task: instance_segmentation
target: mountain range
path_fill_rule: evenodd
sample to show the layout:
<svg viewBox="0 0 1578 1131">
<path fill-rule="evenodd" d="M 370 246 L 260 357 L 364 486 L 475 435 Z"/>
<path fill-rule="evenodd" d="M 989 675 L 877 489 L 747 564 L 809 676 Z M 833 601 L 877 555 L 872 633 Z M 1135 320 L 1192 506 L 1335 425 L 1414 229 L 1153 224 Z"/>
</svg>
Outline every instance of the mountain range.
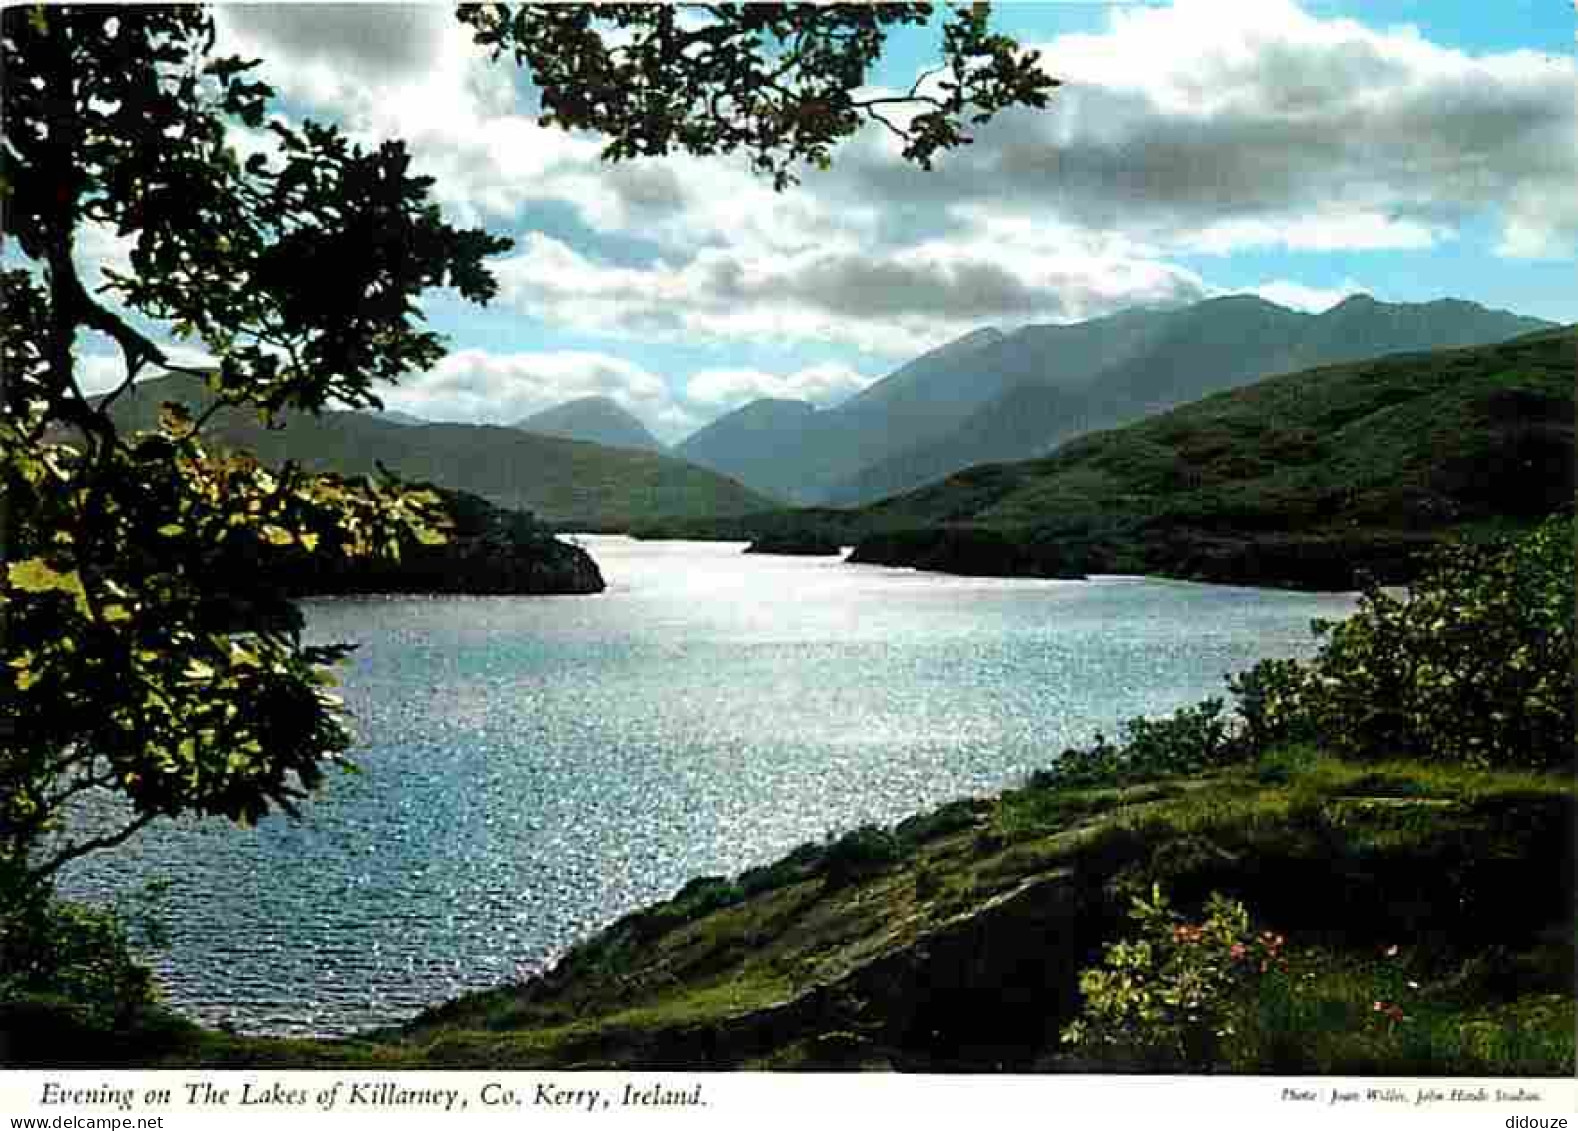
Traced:
<svg viewBox="0 0 1578 1131">
<path fill-rule="evenodd" d="M 222 409 L 208 423 L 203 435 L 218 445 L 249 451 L 267 464 L 293 460 L 307 469 L 353 475 L 372 474 L 380 465 L 404 477 L 474 494 L 502 507 L 527 511 L 559 529 L 623 529 L 631 523 L 663 516 L 701 517 L 735 515 L 772 507 L 777 500 L 752 491 L 730 478 L 660 453 L 534 434 L 510 427 L 452 423 L 394 423 L 360 410 L 286 414 L 284 428 L 266 429 L 251 411 Z M 213 401 L 205 385 L 192 377 L 171 374 L 139 383 L 115 404 L 113 414 L 122 428 L 155 428 L 161 403 L 173 400 L 199 412 Z"/>
<path fill-rule="evenodd" d="M 1004 339 L 1002 332 L 987 327 L 917 357 L 856 396 L 831 409 L 794 408 L 795 402 L 749 403 L 676 446 L 676 453 L 691 461 L 738 478 L 763 490 L 802 502 L 824 501 L 838 484 L 858 474 L 870 464 L 920 442 L 941 437 L 1008 386 L 994 366 L 979 363 L 980 356 Z"/>
<path fill-rule="evenodd" d="M 1519 527 L 1573 506 L 1575 489 L 1574 400 L 1575 329 L 1540 331 L 1493 345 L 1399 354 L 1284 374 L 1209 396 L 1127 426 L 1080 436 L 1038 460 L 980 465 L 852 513 L 867 533 L 850 560 L 972 573 L 1071 576 L 1087 573 L 1146 573 L 1220 581 L 1348 590 L 1364 571 L 1383 580 L 1407 581 L 1422 551 L 1446 538 Z"/>
<path fill-rule="evenodd" d="M 1318 316 L 1240 294 L 1169 309 L 1133 309 L 1081 323 L 977 330 L 916 358 L 843 403 L 824 410 L 798 400 L 758 399 L 722 416 L 668 451 L 636 417 L 607 397 L 582 397 L 505 426 L 426 422 L 399 412 L 292 414 L 285 430 L 264 429 L 249 412 L 220 412 L 208 434 L 270 462 L 293 459 L 309 468 L 361 475 L 382 464 L 404 476 L 474 493 L 499 506 L 529 510 L 560 529 L 651 529 L 671 520 L 704 522 L 779 509 L 784 501 L 854 508 L 936 484 L 973 467 L 1040 457 L 1080 435 L 1121 425 L 1275 374 L 1398 352 L 1492 343 L 1553 325 L 1459 300 L 1394 305 L 1355 295 Z M 205 386 L 189 378 L 170 376 L 143 383 L 117 404 L 117 413 L 136 426 L 152 427 L 160 401 L 177 398 L 200 410 L 209 402 Z"/>
<path fill-rule="evenodd" d="M 731 467 L 735 478 L 757 484 L 758 488 L 788 499 L 803 499 L 796 467 L 784 457 L 785 448 L 796 438 L 804 434 L 817 410 L 812 404 L 801 400 L 764 398 L 753 401 L 721 417 L 694 433 L 676 448 L 676 454 L 699 465 L 711 468 Z"/>
<path fill-rule="evenodd" d="M 1038 459 L 979 464 L 867 506 L 782 508 L 733 518 L 651 523 L 632 529 L 638 537 L 742 540 L 819 538 L 855 546 L 851 561 L 965 574 L 1076 577 L 1095 573 L 1146 574 L 1222 582 L 1338 590 L 1353 589 L 1363 573 L 1387 581 L 1408 581 L 1428 550 L 1446 540 L 1518 530 L 1575 504 L 1574 371 L 1578 358 L 1578 326 L 1539 331 L 1490 345 L 1394 354 L 1280 374 L 1205 397 L 1130 424 L 1076 437 Z"/>
<path fill-rule="evenodd" d="M 1036 457 L 1082 432 L 1119 425 L 1268 375 L 1395 352 L 1485 344 L 1548 327 L 1551 323 L 1452 299 L 1418 304 L 1388 304 L 1359 294 L 1318 315 L 1295 311 L 1254 296 L 1238 294 L 1171 309 L 1135 309 L 1075 324 L 1027 326 L 1012 333 L 981 329 L 914 360 L 834 409 L 792 409 L 784 402 L 754 402 L 719 420 L 678 446 L 677 454 L 763 490 L 804 502 L 852 506 L 909 490 L 975 464 Z"/>
</svg>

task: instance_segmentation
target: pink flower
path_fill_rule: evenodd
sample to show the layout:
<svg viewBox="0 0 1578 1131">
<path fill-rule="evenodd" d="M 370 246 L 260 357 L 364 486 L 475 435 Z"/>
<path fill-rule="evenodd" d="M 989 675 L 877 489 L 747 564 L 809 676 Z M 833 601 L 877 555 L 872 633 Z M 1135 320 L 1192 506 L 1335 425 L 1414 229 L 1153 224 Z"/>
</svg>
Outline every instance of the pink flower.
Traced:
<svg viewBox="0 0 1578 1131">
<path fill-rule="evenodd" d="M 1393 1025 L 1407 1018 L 1401 1006 L 1389 1002 L 1377 1001 L 1373 1003 L 1372 1010 L 1384 1014 Z"/>
</svg>

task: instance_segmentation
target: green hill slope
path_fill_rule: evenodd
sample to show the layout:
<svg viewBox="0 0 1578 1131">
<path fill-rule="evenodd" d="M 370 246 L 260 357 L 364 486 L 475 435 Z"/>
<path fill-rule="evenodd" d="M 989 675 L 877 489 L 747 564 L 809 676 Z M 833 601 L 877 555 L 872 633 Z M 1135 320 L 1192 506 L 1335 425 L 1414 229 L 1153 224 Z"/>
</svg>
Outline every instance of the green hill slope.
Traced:
<svg viewBox="0 0 1578 1131">
<path fill-rule="evenodd" d="M 252 414 L 226 410 L 217 414 L 204 433 L 217 442 L 247 450 L 266 462 L 296 461 L 308 469 L 353 474 L 370 474 L 380 464 L 401 476 L 475 494 L 499 506 L 532 512 L 543 521 L 562 528 L 621 529 L 635 521 L 669 516 L 702 517 L 739 514 L 774 506 L 774 501 L 716 473 L 664 455 L 533 434 L 506 427 L 444 423 L 415 425 L 393 424 L 360 412 L 327 412 L 319 416 L 291 414 L 282 430 L 265 429 Z M 210 403 L 206 391 L 192 379 L 167 377 L 141 383 L 114 406 L 123 427 L 153 427 L 161 402 L 174 399 L 197 408 Z"/>
<path fill-rule="evenodd" d="M 1146 572 L 1229 581 L 1350 587 L 1359 568 L 1401 578 L 1414 551 L 1449 534 L 1490 524 L 1521 523 L 1570 505 L 1574 494 L 1574 331 L 1546 331 L 1498 345 L 1388 357 L 1279 376 L 1201 400 L 1128 427 L 1081 437 L 1041 460 L 976 467 L 860 512 L 868 529 L 888 531 L 861 542 L 854 560 L 986 573 Z"/>
</svg>

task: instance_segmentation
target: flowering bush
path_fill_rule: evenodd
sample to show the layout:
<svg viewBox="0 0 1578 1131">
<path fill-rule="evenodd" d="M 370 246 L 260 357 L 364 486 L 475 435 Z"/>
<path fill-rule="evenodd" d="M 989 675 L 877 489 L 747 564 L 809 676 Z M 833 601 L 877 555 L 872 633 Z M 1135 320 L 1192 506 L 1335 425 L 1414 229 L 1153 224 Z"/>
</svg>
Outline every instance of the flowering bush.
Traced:
<svg viewBox="0 0 1578 1131">
<path fill-rule="evenodd" d="M 1112 943 L 1105 948 L 1102 965 L 1085 970 L 1079 980 L 1085 1003 L 1082 1013 L 1062 1034 L 1063 1043 L 1077 1048 L 1109 1050 L 1149 1065 L 1200 1065 L 1215 1062 L 1220 1041 L 1233 1033 L 1232 1013 L 1235 1005 L 1263 974 L 1286 969 L 1284 937 L 1269 931 L 1253 932 L 1245 906 L 1218 893 L 1210 896 L 1200 922 L 1188 922 L 1174 912 L 1159 887 L 1154 885 L 1149 899 L 1135 898 L 1131 915 L 1139 928 L 1139 938 Z"/>
</svg>

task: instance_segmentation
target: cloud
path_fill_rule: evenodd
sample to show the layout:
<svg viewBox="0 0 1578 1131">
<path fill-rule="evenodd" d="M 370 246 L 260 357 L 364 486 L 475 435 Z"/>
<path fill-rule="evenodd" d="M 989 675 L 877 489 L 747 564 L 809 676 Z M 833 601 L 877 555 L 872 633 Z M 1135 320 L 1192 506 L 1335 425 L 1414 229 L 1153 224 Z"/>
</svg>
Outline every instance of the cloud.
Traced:
<svg viewBox="0 0 1578 1131">
<path fill-rule="evenodd" d="M 315 63 L 343 76 L 348 70 L 364 77 L 405 76 L 425 71 L 431 55 L 430 46 L 453 17 L 447 8 L 404 4 L 355 4 L 323 3 L 308 5 L 238 5 L 224 9 L 220 18 L 230 33 L 255 40 L 267 52 L 288 55 L 296 64 Z"/>
<path fill-rule="evenodd" d="M 124 359 L 110 339 L 95 332 L 84 334 L 83 347 L 77 358 L 75 369 L 78 381 L 85 393 L 92 395 L 108 392 L 120 386 L 125 379 L 126 369 Z M 218 364 L 211 355 L 199 348 L 155 342 L 173 365 L 194 368 L 209 368 Z M 149 366 L 140 377 L 138 382 L 162 376 L 164 371 Z"/>
<path fill-rule="evenodd" d="M 113 293 L 101 291 L 107 280 L 105 272 L 109 271 L 121 275 L 132 275 L 131 254 L 136 244 L 136 237 L 122 236 L 109 226 L 97 223 L 83 223 L 76 229 L 73 250 L 73 259 L 84 287 L 100 302 L 110 306 L 118 312 L 123 312 Z"/>
<path fill-rule="evenodd" d="M 277 88 L 291 109 L 337 121 L 354 140 L 369 145 L 396 138 L 407 142 L 416 171 L 434 177 L 434 194 L 460 223 L 473 224 L 513 219 L 523 204 L 560 197 L 548 174 L 557 169 L 595 166 L 601 146 L 593 139 L 538 127 L 535 92 L 512 65 L 491 63 L 447 6 L 345 5 L 222 5 L 215 10 L 221 49 L 264 59 L 258 74 Z"/>
<path fill-rule="evenodd" d="M 401 24 L 373 6 L 364 41 L 354 11 L 344 7 L 296 20 L 288 7 L 219 12 L 226 37 L 266 58 L 266 75 L 306 111 L 328 111 L 363 141 L 403 136 L 444 203 L 462 223 L 518 224 L 536 203 L 568 208 L 587 230 L 520 231 L 520 253 L 498 264 L 507 302 L 553 327 L 667 341 L 833 343 L 894 357 L 946 341 L 985 322 L 1061 321 L 1132 304 L 1199 295 L 1204 288 L 1187 273 L 1112 252 L 1037 238 L 1038 256 L 1006 253 L 980 225 L 960 225 L 946 207 L 910 208 L 867 193 L 857 179 L 809 173 L 802 189 L 780 194 L 739 160 L 678 157 L 659 162 L 602 163 L 600 138 L 539 129 L 515 67 L 489 63 L 460 24 L 439 10 Z M 855 140 L 854 148 L 893 157 L 888 139 L 875 133 Z M 632 238 L 652 250 L 643 258 L 629 253 Z"/>
<path fill-rule="evenodd" d="M 1508 257 L 1560 257 L 1578 249 L 1578 154 L 1573 61 L 1514 51 L 1477 55 L 1432 44 L 1416 31 L 1315 16 L 1288 0 L 1235 4 L 1182 0 L 1168 8 L 1116 7 L 1105 30 L 1038 44 L 1050 70 L 1066 81 L 1047 112 L 1008 112 L 926 174 L 901 160 L 893 139 L 873 126 L 839 149 L 832 172 L 805 171 L 801 187 L 781 194 L 735 159 L 688 157 L 604 164 L 601 138 L 537 126 L 537 92 L 508 58 L 493 64 L 447 7 L 368 5 L 218 5 L 220 49 L 263 57 L 261 76 L 281 89 L 286 114 L 331 117 L 362 143 L 403 137 L 451 219 L 517 236 L 516 253 L 497 261 L 502 318 L 526 313 L 547 329 L 612 338 L 608 359 L 651 341 L 690 345 L 817 344 L 899 361 L 981 326 L 1081 320 L 1126 307 L 1195 300 L 1221 290 L 1177 259 L 1262 249 L 1314 256 L 1347 250 L 1424 251 L 1490 236 L 1489 249 Z M 466 353 L 515 406 L 547 407 L 526 393 L 535 379 L 557 400 L 602 390 L 585 366 L 533 371 L 521 355 Z M 1258 290 L 1309 308 L 1336 293 L 1279 278 Z M 682 394 L 640 402 L 632 384 L 624 394 L 679 423 L 700 410 Z M 463 418 L 502 418 L 455 388 L 440 403 Z M 496 364 L 510 356 L 518 387 Z M 739 387 L 781 388 L 755 376 Z"/>
<path fill-rule="evenodd" d="M 629 411 L 666 442 L 674 442 L 730 409 L 760 397 L 795 398 L 828 407 L 867 387 L 876 379 L 837 363 L 813 365 L 783 375 L 755 369 L 715 369 L 696 372 L 677 384 L 678 394 L 662 376 L 621 356 L 585 351 L 499 353 L 468 348 L 449 355 L 430 371 L 406 377 L 399 385 L 378 390 L 387 406 L 431 420 L 508 424 L 573 399 L 605 395 Z"/>
<path fill-rule="evenodd" d="M 1046 113 L 1014 112 L 983 132 L 978 144 L 928 177 L 915 177 L 881 148 L 866 147 L 851 170 L 871 194 L 916 205 L 968 202 L 1122 232 L 1152 241 L 1161 250 L 1225 252 L 1254 246 L 1310 250 L 1426 248 L 1486 216 L 1503 229 L 1502 254 L 1563 254 L 1578 244 L 1578 208 L 1570 188 L 1578 176 L 1573 60 L 1520 51 L 1475 56 L 1431 43 L 1410 28 L 1374 30 L 1349 19 L 1318 19 L 1287 0 L 1228 5 L 1184 0 L 1164 9 L 1116 9 L 1104 33 L 1065 36 L 1041 46 L 1048 68 L 1066 81 Z"/>
<path fill-rule="evenodd" d="M 671 254 L 688 255 L 704 249 L 727 247 L 755 254 L 793 253 L 813 248 L 854 248 L 866 243 L 877 212 L 871 205 L 857 206 L 804 191 L 779 193 L 738 159 L 673 156 L 660 162 L 638 161 L 604 164 L 591 149 L 581 164 L 564 163 L 548 173 L 538 187 L 546 196 L 569 203 L 592 232 L 633 235 Z"/>
<path fill-rule="evenodd" d="M 937 241 L 874 259 L 857 253 L 810 250 L 788 255 L 755 255 L 733 249 L 704 249 L 683 264 L 660 260 L 636 268 L 596 260 L 551 237 L 533 232 L 523 240 L 518 253 L 496 264 L 503 301 L 536 318 L 582 331 L 638 338 L 690 341 L 736 340 L 835 343 L 889 356 L 906 356 L 951 339 L 986 322 L 1067 321 L 1138 303 L 1161 303 L 1204 297 L 1205 283 L 1188 271 L 1125 254 L 1120 248 L 1103 252 L 1047 232 L 1029 246 L 1008 250 L 985 238 L 972 243 Z"/>
<path fill-rule="evenodd" d="M 608 396 L 656 430 L 692 429 L 698 423 L 675 402 L 665 380 L 645 368 L 621 357 L 592 352 L 572 351 L 500 353 L 464 348 L 445 357 L 431 370 L 406 377 L 398 386 L 379 391 L 387 406 L 433 420 L 510 423 L 569 400 L 591 396 Z"/>
<path fill-rule="evenodd" d="M 1048 113 L 1012 112 L 926 175 L 901 161 L 891 138 L 870 129 L 841 151 L 832 175 L 809 175 L 801 190 L 779 195 L 727 162 L 683 160 L 606 171 L 565 166 L 550 174 L 596 231 L 635 230 L 662 250 L 642 263 L 599 253 L 596 243 L 533 233 L 502 269 L 509 303 L 553 325 L 636 338 L 835 343 L 896 358 L 984 324 L 1071 321 L 1134 305 L 1195 299 L 1217 289 L 1170 260 L 1177 255 L 1227 256 L 1249 248 L 1315 254 L 1355 250 L 1424 251 L 1450 243 L 1487 219 L 1501 231 L 1496 248 L 1502 255 L 1562 255 L 1578 241 L 1573 62 L 1516 52 L 1477 56 L 1431 44 L 1412 29 L 1373 30 L 1351 20 L 1317 18 L 1285 0 L 1246 6 L 1183 1 L 1170 9 L 1120 9 L 1102 34 L 1066 36 L 1041 47 L 1051 69 L 1067 80 Z"/>
<path fill-rule="evenodd" d="M 1310 313 L 1321 313 L 1333 307 L 1351 295 L 1369 293 L 1368 289 L 1351 281 L 1334 288 L 1319 288 L 1288 280 L 1275 280 L 1249 289 L 1248 293 L 1256 294 L 1269 301 L 1285 307 Z"/>
<path fill-rule="evenodd" d="M 1291 251 L 1394 250 L 1417 250 L 1430 248 L 1455 237 L 1450 228 L 1429 226 L 1415 221 L 1398 219 L 1371 212 L 1332 212 L 1275 220 L 1264 219 L 1226 220 L 1183 235 L 1176 242 L 1181 250 L 1224 256 L 1245 248 L 1278 248 Z"/>
</svg>

